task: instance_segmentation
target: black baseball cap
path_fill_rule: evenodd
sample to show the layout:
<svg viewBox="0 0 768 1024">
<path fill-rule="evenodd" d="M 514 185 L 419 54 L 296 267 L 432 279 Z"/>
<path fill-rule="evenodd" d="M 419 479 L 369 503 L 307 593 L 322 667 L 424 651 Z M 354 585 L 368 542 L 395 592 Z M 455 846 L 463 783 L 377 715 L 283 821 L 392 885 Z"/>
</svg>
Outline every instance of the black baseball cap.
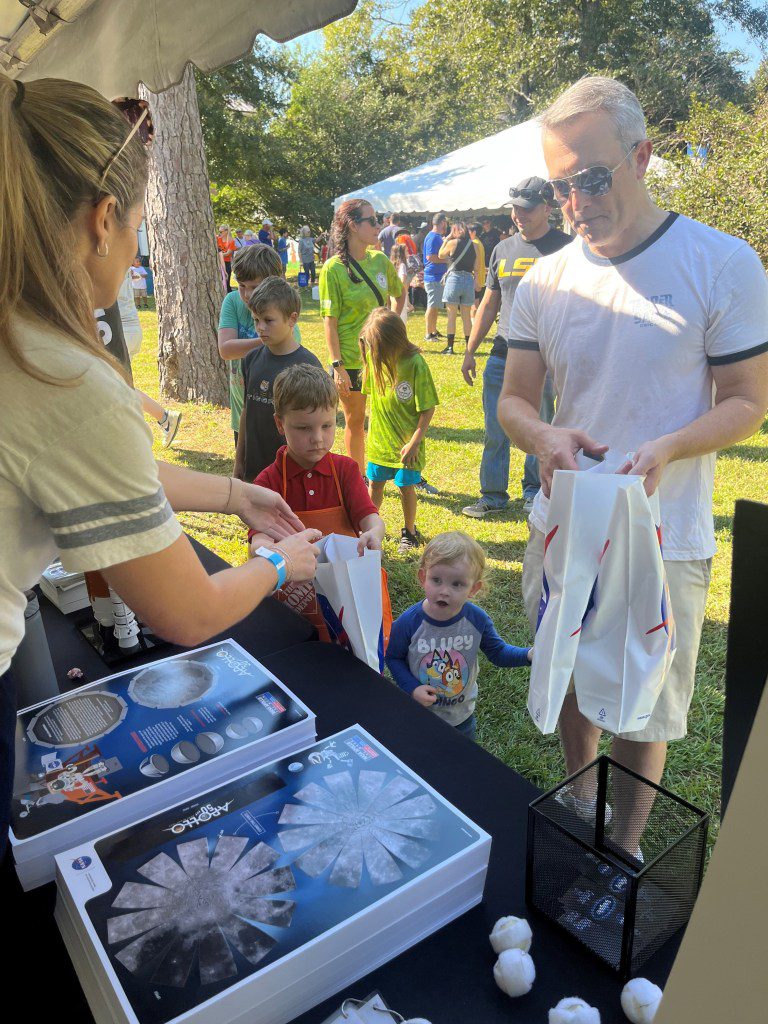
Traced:
<svg viewBox="0 0 768 1024">
<path fill-rule="evenodd" d="M 523 209 L 530 210 L 545 202 L 542 191 L 546 184 L 545 180 L 537 176 L 532 176 L 524 179 L 509 190 L 511 201 L 507 206 L 517 206 Z"/>
</svg>

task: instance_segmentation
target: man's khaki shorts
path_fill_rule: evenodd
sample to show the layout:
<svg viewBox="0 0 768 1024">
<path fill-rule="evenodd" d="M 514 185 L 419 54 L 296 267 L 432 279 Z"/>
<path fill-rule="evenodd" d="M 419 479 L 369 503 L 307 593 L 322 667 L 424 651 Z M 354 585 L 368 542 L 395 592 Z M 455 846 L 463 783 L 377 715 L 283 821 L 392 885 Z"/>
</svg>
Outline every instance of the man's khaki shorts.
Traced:
<svg viewBox="0 0 768 1024">
<path fill-rule="evenodd" d="M 683 738 L 687 730 L 687 714 L 693 692 L 697 657 L 704 617 L 711 570 L 711 559 L 682 561 L 665 560 L 672 610 L 675 618 L 677 647 L 669 674 L 651 716 L 643 729 L 618 735 L 623 739 L 642 742 L 668 741 Z M 532 528 L 523 563 L 522 590 L 526 613 L 535 632 L 541 594 L 544 534 L 537 529 Z M 567 692 L 573 692 L 573 679 Z"/>
</svg>

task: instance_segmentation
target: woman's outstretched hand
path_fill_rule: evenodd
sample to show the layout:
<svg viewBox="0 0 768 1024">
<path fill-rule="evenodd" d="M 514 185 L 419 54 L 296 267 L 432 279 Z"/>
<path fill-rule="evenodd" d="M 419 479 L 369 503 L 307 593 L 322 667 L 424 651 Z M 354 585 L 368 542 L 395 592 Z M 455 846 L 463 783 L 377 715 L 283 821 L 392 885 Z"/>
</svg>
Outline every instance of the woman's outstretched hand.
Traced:
<svg viewBox="0 0 768 1024">
<path fill-rule="evenodd" d="M 280 495 L 275 491 L 253 484 L 241 484 L 242 492 L 235 512 L 246 525 L 260 533 L 266 534 L 275 542 L 299 533 L 304 530 L 303 524 Z"/>
</svg>

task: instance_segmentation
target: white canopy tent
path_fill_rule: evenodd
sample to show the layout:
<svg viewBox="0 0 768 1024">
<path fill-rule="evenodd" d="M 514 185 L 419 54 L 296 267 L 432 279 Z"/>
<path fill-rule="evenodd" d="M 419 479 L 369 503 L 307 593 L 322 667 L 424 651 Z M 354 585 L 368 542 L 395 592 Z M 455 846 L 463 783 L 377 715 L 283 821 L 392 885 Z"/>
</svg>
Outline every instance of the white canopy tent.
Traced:
<svg viewBox="0 0 768 1024">
<path fill-rule="evenodd" d="M 346 199 L 363 197 L 369 200 L 376 210 L 412 214 L 442 211 L 453 213 L 472 211 L 477 213 L 498 211 L 510 202 L 509 187 L 532 175 L 548 178 L 541 142 L 541 129 L 537 120 L 533 119 L 451 152 L 431 161 L 335 199 L 335 209 Z M 659 171 L 665 161 L 652 156 L 651 167 Z"/>
<path fill-rule="evenodd" d="M 281 43 L 323 26 L 354 11 L 356 0 L 282 0 L 277 4 L 264 0 L 72 0 L 0 0 L 0 69 L 23 80 L 55 76 L 87 83 L 109 98 L 123 95 L 136 96 L 139 80 L 153 92 L 160 92 L 180 81 L 188 60 L 203 71 L 211 71 L 248 53 L 257 34 L 264 34 Z"/>
</svg>

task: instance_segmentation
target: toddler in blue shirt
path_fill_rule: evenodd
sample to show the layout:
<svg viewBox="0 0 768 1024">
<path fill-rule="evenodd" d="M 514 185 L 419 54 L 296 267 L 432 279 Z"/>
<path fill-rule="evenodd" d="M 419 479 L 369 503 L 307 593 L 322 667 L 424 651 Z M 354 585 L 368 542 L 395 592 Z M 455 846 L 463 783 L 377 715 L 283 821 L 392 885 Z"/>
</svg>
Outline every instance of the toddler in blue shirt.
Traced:
<svg viewBox="0 0 768 1024">
<path fill-rule="evenodd" d="M 478 654 L 481 650 L 491 662 L 500 667 L 528 666 L 533 648 L 516 647 L 502 641 L 487 613 L 469 600 L 481 589 L 486 554 L 476 541 L 463 532 L 455 531 L 438 535 L 425 548 L 419 565 L 419 580 L 424 589 L 425 599 L 409 608 L 394 622 L 386 654 L 386 662 L 398 686 L 473 740 L 476 727 L 474 711 L 477 696 Z"/>
</svg>

